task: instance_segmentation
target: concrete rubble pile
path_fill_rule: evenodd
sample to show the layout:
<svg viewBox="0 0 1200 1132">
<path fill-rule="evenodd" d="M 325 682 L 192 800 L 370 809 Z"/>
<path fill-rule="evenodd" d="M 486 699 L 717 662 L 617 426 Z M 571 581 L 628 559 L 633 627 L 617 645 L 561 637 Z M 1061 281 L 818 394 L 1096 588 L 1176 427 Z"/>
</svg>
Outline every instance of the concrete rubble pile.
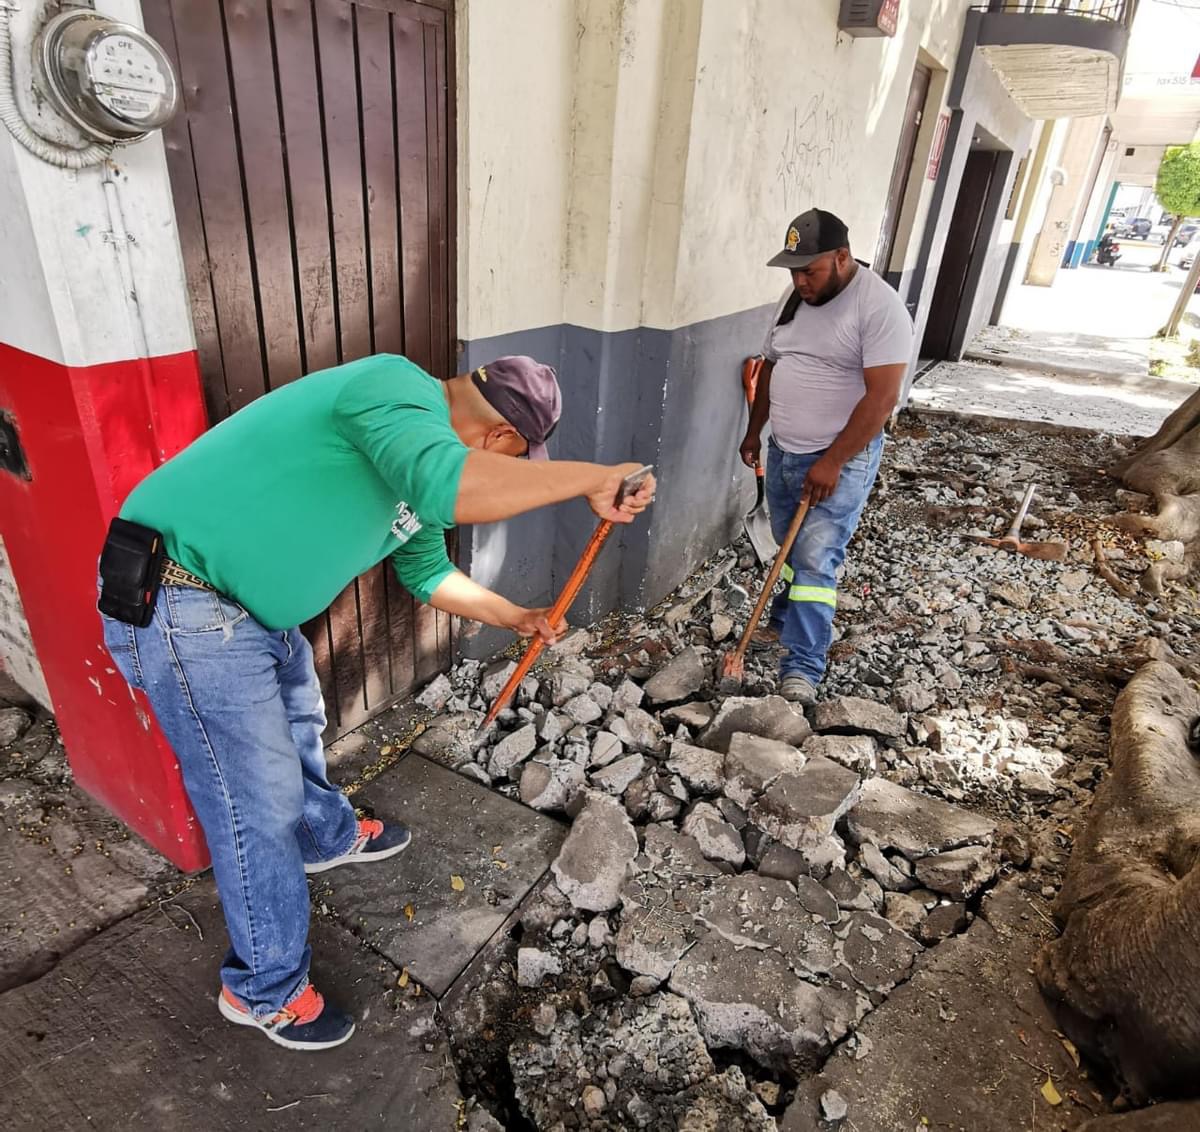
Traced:
<svg viewBox="0 0 1200 1132">
<path fill-rule="evenodd" d="M 1119 597 L 1091 568 L 1088 533 L 1073 535 L 1079 516 L 1098 518 L 1113 501 L 1081 498 L 1032 459 L 1043 438 L 1019 440 L 965 427 L 896 438 L 842 583 L 839 631 L 821 701 L 806 713 L 776 696 L 776 655 L 751 651 L 742 695 L 720 697 L 714 677 L 721 649 L 735 643 L 762 575 L 742 545 L 724 549 L 651 615 L 614 618 L 594 631 L 574 630 L 528 678 L 489 735 L 476 734 L 482 715 L 513 669 L 513 661 L 465 662 L 426 689 L 421 702 L 436 714 L 413 747 L 496 789 L 572 824 L 536 914 L 525 916 L 514 976 L 521 993 L 558 1013 L 538 1030 L 538 1013 L 506 1050 L 518 1107 L 538 1128 L 769 1128 L 785 1109 L 789 1084 L 819 1070 L 836 1046 L 856 1057 L 856 1030 L 942 941 L 965 932 L 1001 870 L 1048 863 L 1030 838 L 1031 823 L 1063 824 L 1089 798 L 1104 766 L 1105 667 L 1150 633 L 1153 655 L 1189 651 L 1195 614 L 1160 620 L 1160 606 Z M 1072 547 L 1066 564 L 1016 558 L 976 544 L 969 535 L 1002 533 L 1028 479 L 1042 483 L 1030 537 L 1063 537 Z M 836 1127 L 846 1114 L 836 1094 L 823 1107 L 823 1126 Z"/>
</svg>

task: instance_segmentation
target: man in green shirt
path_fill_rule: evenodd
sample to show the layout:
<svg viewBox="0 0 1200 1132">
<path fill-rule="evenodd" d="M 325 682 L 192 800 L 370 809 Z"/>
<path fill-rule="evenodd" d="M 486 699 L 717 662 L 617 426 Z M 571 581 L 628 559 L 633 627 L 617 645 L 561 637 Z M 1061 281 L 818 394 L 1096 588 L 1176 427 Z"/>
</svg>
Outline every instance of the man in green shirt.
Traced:
<svg viewBox="0 0 1200 1132">
<path fill-rule="evenodd" d="M 457 523 L 496 522 L 544 505 L 584 496 L 598 517 L 629 522 L 653 498 L 653 479 L 617 506 L 622 479 L 639 466 L 545 461 L 545 442 L 559 420 L 561 400 L 554 370 L 525 357 L 508 357 L 442 383 L 402 357 L 381 354 L 310 375 L 275 390 L 218 424 L 140 483 L 125 502 L 120 517 L 161 533 L 167 557 L 153 615 L 145 628 L 104 616 L 105 641 L 125 679 L 145 693 L 180 762 L 184 782 L 206 836 L 230 938 L 217 1006 L 228 1021 L 256 1027 L 285 1048 L 315 1050 L 339 1045 L 353 1034 L 353 1019 L 324 1000 L 309 982 L 307 874 L 343 864 L 381 860 L 405 849 L 411 836 L 400 824 L 357 820 L 350 802 L 327 780 L 321 738 L 326 721 L 309 645 L 296 626 L 321 612 L 352 578 L 389 557 L 400 581 L 418 598 L 445 612 L 553 641 L 564 626 L 548 624 L 546 610 L 520 607 L 457 572 L 446 554 L 445 531 Z"/>
</svg>

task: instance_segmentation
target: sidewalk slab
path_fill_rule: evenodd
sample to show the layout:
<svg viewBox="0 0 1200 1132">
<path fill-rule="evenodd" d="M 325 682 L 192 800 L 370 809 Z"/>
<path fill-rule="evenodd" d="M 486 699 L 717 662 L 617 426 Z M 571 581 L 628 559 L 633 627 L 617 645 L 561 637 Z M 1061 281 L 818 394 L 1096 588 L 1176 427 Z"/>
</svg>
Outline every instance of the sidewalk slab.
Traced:
<svg viewBox="0 0 1200 1132">
<path fill-rule="evenodd" d="M 380 818 L 402 821 L 413 831 L 413 842 L 402 855 L 370 866 L 346 867 L 318 875 L 315 901 L 326 903 L 340 922 L 440 998 L 555 859 L 567 831 L 562 824 L 419 755 L 410 753 L 353 799 Z"/>
<path fill-rule="evenodd" d="M 85 814 L 57 813 L 35 824 L 0 826 L 0 992 L 39 976 L 51 968 L 58 959 L 95 935 L 98 931 L 139 910 L 149 901 L 155 881 L 172 869 L 152 851 L 134 838 L 123 842 L 98 839 L 98 831 L 111 831 L 111 818 L 89 823 Z"/>
<path fill-rule="evenodd" d="M 348 1044 L 333 1050 L 307 1054 L 283 1050 L 256 1032 L 227 1023 L 217 1014 L 218 968 L 227 942 L 213 884 L 207 878 L 173 901 L 144 910 L 83 944 L 43 978 L 0 995 L 6 1025 L 0 1030 L 0 1127 L 67 1132 L 77 1129 L 201 1129 L 211 1132 L 239 1129 L 337 1129 L 396 1128 L 433 1132 L 455 1127 L 459 1095 L 446 1042 L 435 1020 L 433 999 L 396 988 L 398 972 L 338 926 L 313 917 L 314 982 L 358 1019 L 358 1031 Z"/>
<path fill-rule="evenodd" d="M 910 391 L 909 405 L 917 410 L 1026 421 L 1100 431 L 1115 435 L 1140 437 L 1152 435 L 1171 412 L 1196 391 L 1196 385 L 1148 375 L 1102 375 L 1087 377 L 1023 369 L 1011 365 L 942 362 L 919 378 Z"/>
<path fill-rule="evenodd" d="M 1150 355 L 1150 340 L 1146 338 L 1118 338 L 1068 332 L 1031 331 L 1005 326 L 986 326 L 976 336 L 964 353 L 964 361 L 993 362 L 1028 371 L 1053 373 L 1084 377 L 1138 377 L 1148 375 Z"/>
</svg>

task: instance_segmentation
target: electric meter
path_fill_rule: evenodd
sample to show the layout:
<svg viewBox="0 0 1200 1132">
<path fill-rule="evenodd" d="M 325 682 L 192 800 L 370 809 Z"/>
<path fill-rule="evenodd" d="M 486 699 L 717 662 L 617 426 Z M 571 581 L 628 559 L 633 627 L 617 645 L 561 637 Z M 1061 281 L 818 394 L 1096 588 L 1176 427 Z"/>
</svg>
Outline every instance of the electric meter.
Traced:
<svg viewBox="0 0 1200 1132">
<path fill-rule="evenodd" d="M 92 12 L 79 10 L 60 14 L 49 21 L 41 33 L 40 61 L 47 93 L 55 109 L 89 137 L 106 142 L 131 142 L 167 124 L 179 102 L 178 83 L 173 65 L 158 43 L 138 28 Z"/>
</svg>

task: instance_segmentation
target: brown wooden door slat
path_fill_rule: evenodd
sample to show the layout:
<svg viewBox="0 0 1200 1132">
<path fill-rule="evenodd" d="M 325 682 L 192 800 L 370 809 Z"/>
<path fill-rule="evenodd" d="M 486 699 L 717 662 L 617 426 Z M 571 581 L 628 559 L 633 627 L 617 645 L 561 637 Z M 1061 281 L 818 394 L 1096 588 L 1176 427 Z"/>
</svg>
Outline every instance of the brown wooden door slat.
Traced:
<svg viewBox="0 0 1200 1132">
<path fill-rule="evenodd" d="M 148 5 L 147 24 L 173 52 L 183 79 L 184 111 L 165 133 L 204 382 L 213 423 L 269 390 L 308 373 L 373 353 L 404 353 L 439 377 L 452 373 L 453 341 L 450 32 L 445 4 L 402 0 L 171 0 L 170 5 Z M 334 735 L 351 728 L 451 663 L 455 632 L 451 619 L 413 601 L 384 562 L 351 583 L 322 615 L 305 624 Z"/>
<path fill-rule="evenodd" d="M 244 189 L 250 220 L 268 388 L 274 388 L 299 377 L 303 373 L 296 297 L 293 237 L 287 206 L 288 194 L 275 80 L 276 69 L 268 10 L 259 0 L 226 0 L 226 23 L 239 137 L 243 156 Z"/>
<path fill-rule="evenodd" d="M 431 253 L 429 236 L 427 111 L 424 98 L 400 98 L 397 104 L 397 141 L 399 156 L 399 179 L 402 275 L 404 306 L 404 352 L 409 358 L 433 372 L 430 312 L 431 306 L 429 257 Z M 423 84 L 426 72 L 424 25 L 405 16 L 398 16 L 393 19 L 397 83 L 397 89 L 408 90 Z"/>
<path fill-rule="evenodd" d="M 237 410 L 265 391 L 250 245 L 241 186 L 241 171 L 235 135 L 231 128 L 232 108 L 224 48 L 224 35 L 219 5 L 187 3 L 175 0 L 173 7 L 177 41 L 183 51 L 180 79 L 187 93 L 187 113 L 195 164 L 195 177 L 203 207 L 207 245 L 207 264 L 212 280 L 227 409 L 224 415 Z"/>
</svg>

